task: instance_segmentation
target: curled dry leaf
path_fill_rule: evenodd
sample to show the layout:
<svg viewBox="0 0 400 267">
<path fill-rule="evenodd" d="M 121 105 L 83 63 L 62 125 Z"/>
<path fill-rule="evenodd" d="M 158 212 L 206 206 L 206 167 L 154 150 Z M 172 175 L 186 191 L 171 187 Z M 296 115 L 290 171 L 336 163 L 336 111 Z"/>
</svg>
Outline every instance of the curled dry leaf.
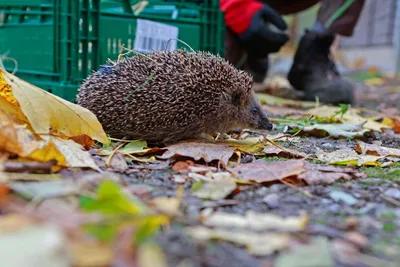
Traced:
<svg viewBox="0 0 400 267">
<path fill-rule="evenodd" d="M 166 147 L 167 151 L 161 156 L 158 158 L 164 159 L 168 159 L 177 156 L 181 156 L 193 158 L 195 161 L 202 159 L 208 162 L 215 160 L 221 160 L 226 166 L 231 156 L 234 154 L 234 150 L 226 144 L 206 142 L 196 141 L 185 141 L 187 142 L 182 142 L 172 145 Z"/>
<path fill-rule="evenodd" d="M 0 68 L 0 79 L 8 85 L 2 87 L 1 95 L 7 95 L 7 100 L 11 101 L 14 106 L 18 106 L 28 120 L 35 133 L 40 135 L 43 134 L 56 133 L 68 137 L 86 135 L 102 143 L 109 143 L 108 138 L 103 129 L 102 126 L 94 114 L 88 110 L 80 106 L 65 100 L 24 81 Z M 8 89 L 6 88 L 11 88 L 11 95 Z"/>
<path fill-rule="evenodd" d="M 359 141 L 357 146 L 355 150 L 359 153 L 365 155 L 371 155 L 379 157 L 399 157 L 400 159 L 400 149 L 385 147 L 374 144 L 368 144 L 364 142 L 360 141 Z"/>
<path fill-rule="evenodd" d="M 276 146 L 272 145 L 269 145 L 264 148 L 264 153 L 269 156 L 271 155 L 276 156 L 289 157 L 287 156 L 294 157 L 299 157 L 306 158 L 308 155 L 304 153 L 290 149 L 286 148 L 283 150 L 280 148 Z"/>
</svg>

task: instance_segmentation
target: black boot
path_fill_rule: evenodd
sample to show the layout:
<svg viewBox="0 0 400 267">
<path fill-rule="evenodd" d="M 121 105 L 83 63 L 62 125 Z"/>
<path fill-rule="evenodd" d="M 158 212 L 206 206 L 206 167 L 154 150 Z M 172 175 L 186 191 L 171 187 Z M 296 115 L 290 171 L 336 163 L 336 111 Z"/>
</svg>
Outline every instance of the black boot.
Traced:
<svg viewBox="0 0 400 267">
<path fill-rule="evenodd" d="M 324 32 L 313 32 L 306 30 L 305 34 L 302 38 L 300 42 L 294 58 L 293 64 L 288 75 L 288 79 L 292 86 L 297 90 L 304 92 L 302 99 L 308 101 L 315 101 L 317 96 L 320 102 L 331 104 L 352 104 L 354 101 L 354 87 L 350 81 L 347 81 L 341 77 L 334 62 L 331 58 L 331 53 L 330 48 L 336 37 L 332 34 Z"/>
</svg>

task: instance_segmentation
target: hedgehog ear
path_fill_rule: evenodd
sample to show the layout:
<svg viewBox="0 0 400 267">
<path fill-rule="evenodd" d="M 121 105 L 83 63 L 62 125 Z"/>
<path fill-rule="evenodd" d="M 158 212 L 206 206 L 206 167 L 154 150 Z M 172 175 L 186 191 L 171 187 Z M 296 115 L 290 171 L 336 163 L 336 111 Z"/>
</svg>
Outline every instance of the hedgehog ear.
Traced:
<svg viewBox="0 0 400 267">
<path fill-rule="evenodd" d="M 234 94 L 233 92 L 232 99 L 232 104 L 235 106 L 240 106 L 241 102 L 241 94 L 239 92 L 235 92 Z"/>
</svg>

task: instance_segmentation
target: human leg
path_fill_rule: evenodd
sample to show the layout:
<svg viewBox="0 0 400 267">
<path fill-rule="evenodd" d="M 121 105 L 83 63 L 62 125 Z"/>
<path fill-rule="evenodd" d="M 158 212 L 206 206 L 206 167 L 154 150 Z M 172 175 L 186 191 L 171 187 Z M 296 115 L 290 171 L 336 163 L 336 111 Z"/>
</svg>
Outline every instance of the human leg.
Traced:
<svg viewBox="0 0 400 267">
<path fill-rule="evenodd" d="M 304 92 L 303 100 L 314 100 L 317 96 L 321 102 L 337 104 L 340 103 L 354 103 L 354 87 L 352 83 L 342 78 L 332 57 L 330 49 L 335 39 L 335 35 L 350 36 L 352 35 L 364 5 L 364 0 L 339 0 L 333 1 L 327 0 L 323 0 L 317 16 L 317 20 L 313 28 L 305 32 L 299 43 L 292 66 L 288 74 L 288 79 L 294 88 Z"/>
</svg>

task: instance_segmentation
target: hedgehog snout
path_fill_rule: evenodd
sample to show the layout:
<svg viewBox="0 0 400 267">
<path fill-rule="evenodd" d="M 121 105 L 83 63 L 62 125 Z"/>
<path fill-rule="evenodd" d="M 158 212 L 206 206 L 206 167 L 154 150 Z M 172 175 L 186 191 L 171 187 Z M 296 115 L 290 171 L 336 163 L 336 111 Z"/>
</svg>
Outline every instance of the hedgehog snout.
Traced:
<svg viewBox="0 0 400 267">
<path fill-rule="evenodd" d="M 259 112 L 258 121 L 256 128 L 266 130 L 272 130 L 273 128 L 273 124 L 269 121 L 265 112 L 261 107 L 257 108 L 258 112 Z"/>
</svg>

